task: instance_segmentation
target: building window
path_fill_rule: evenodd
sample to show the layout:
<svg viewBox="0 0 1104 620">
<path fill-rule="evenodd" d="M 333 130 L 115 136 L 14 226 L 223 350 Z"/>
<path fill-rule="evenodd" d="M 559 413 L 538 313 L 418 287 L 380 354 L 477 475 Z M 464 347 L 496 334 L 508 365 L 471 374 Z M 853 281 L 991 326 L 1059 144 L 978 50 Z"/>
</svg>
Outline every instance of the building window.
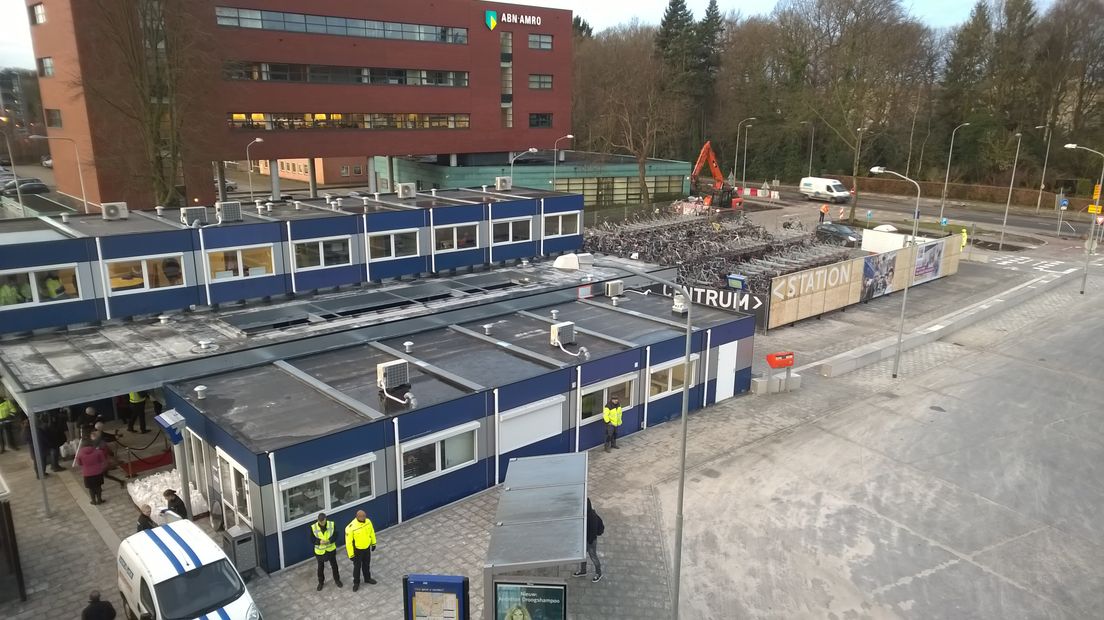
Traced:
<svg viewBox="0 0 1104 620">
<path fill-rule="evenodd" d="M 348 265 L 351 264 L 350 237 L 313 240 L 294 243 L 295 271 L 302 271 Z"/>
<path fill-rule="evenodd" d="M 247 527 L 251 527 L 252 522 L 249 477 L 246 470 L 218 448 L 216 450 L 219 474 L 218 478 L 221 497 L 223 502 L 225 525 L 228 528 L 243 522 Z"/>
<path fill-rule="evenodd" d="M 31 25 L 39 25 L 46 22 L 46 10 L 43 3 L 38 3 L 28 7 L 29 18 Z"/>
<path fill-rule="evenodd" d="M 38 75 L 41 77 L 52 77 L 54 74 L 54 65 L 52 57 L 43 57 L 37 59 L 37 63 Z"/>
<path fill-rule="evenodd" d="M 628 409 L 634 406 L 633 396 L 635 392 L 635 375 L 628 375 L 594 386 L 583 387 L 582 404 L 580 415 L 583 425 L 601 420 L 605 404 L 615 397 L 619 399 L 623 410 Z"/>
<path fill-rule="evenodd" d="M 532 225 L 532 218 L 519 219 L 504 221 L 497 221 L 493 222 L 493 244 L 497 245 L 530 241 L 532 237 L 531 231 Z"/>
<path fill-rule="evenodd" d="M 290 32 L 322 34 L 367 38 L 382 38 L 414 41 L 459 44 L 468 44 L 468 29 L 462 28 L 377 21 L 330 16 L 309 15 L 305 14 L 226 7 L 215 7 L 217 25 L 222 26 Z"/>
<path fill-rule="evenodd" d="M 529 124 L 530 128 L 548 128 L 552 127 L 552 114 L 548 113 L 534 113 L 529 115 Z"/>
<path fill-rule="evenodd" d="M 683 358 L 676 361 L 651 370 L 649 385 L 649 400 L 659 399 L 682 391 L 685 384 L 684 373 L 685 367 Z M 691 385 L 694 385 L 697 372 L 697 359 L 691 359 Z"/>
<path fill-rule="evenodd" d="M 369 236 L 369 256 L 372 261 L 418 256 L 418 232 L 414 230 Z"/>
<path fill-rule="evenodd" d="M 512 106 L 506 106 L 502 108 L 501 116 L 503 128 L 513 128 L 513 110 Z"/>
<path fill-rule="evenodd" d="M 512 87 L 513 83 L 512 70 L 512 66 L 503 66 L 505 67 L 500 67 L 501 89 L 502 94 L 512 94 Z"/>
<path fill-rule="evenodd" d="M 209 277 L 216 281 L 268 276 L 273 275 L 272 257 L 273 249 L 271 245 L 255 247 L 222 249 L 207 252 L 209 268 Z"/>
<path fill-rule="evenodd" d="M 349 177 L 350 175 L 350 166 L 346 165 L 342 165 L 344 166 L 341 166 L 340 173 L 342 177 Z"/>
<path fill-rule="evenodd" d="M 440 252 L 458 251 L 478 247 L 478 224 L 464 224 L 466 225 L 439 227 L 434 229 L 435 241 L 435 251 Z"/>
<path fill-rule="evenodd" d="M 415 69 L 273 63 L 241 61 L 229 61 L 224 64 L 223 74 L 226 79 L 236 80 L 313 83 L 425 86 L 468 87 L 469 73 L 462 71 L 446 71 L 426 69 Z"/>
<path fill-rule="evenodd" d="M 553 88 L 553 76 L 546 74 L 531 74 L 529 77 L 529 88 L 532 89 L 544 90 Z"/>
<path fill-rule="evenodd" d="M 553 38 L 552 35 L 534 34 L 528 34 L 529 49 L 546 50 L 552 50 L 552 42 Z"/>
<path fill-rule="evenodd" d="M 80 299 L 80 293 L 75 264 L 55 267 L 41 267 L 31 270 L 0 272 L 0 310 L 18 307 Z"/>
<path fill-rule="evenodd" d="M 179 287 L 184 285 L 183 262 L 183 254 L 126 259 L 106 262 L 105 264 L 110 285 L 110 294 L 115 295 L 166 288 Z"/>
<path fill-rule="evenodd" d="M 45 118 L 47 127 L 54 128 L 62 128 L 62 117 L 60 109 L 45 109 Z"/>
<path fill-rule="evenodd" d="M 227 118 L 229 127 L 233 129 L 277 131 L 291 130 L 330 129 L 399 130 L 440 129 L 470 129 L 470 114 L 394 113 L 230 113 Z"/>
<path fill-rule="evenodd" d="M 363 167 L 360 165 L 354 165 L 353 168 L 352 172 L 353 176 L 362 176 L 363 174 Z"/>
<path fill-rule="evenodd" d="M 507 63 L 512 62 L 513 47 L 512 42 L 512 32 L 506 31 L 500 31 L 500 62 Z"/>
<path fill-rule="evenodd" d="M 478 422 L 472 422 L 465 425 L 410 442 L 402 445 L 403 475 L 403 487 L 411 486 L 475 463 L 477 459 L 476 433 L 479 427 Z"/>
<path fill-rule="evenodd" d="M 570 236 L 579 234 L 579 212 L 572 212 L 566 213 L 546 215 L 544 219 L 544 237 Z"/>
<path fill-rule="evenodd" d="M 282 495 L 284 528 L 300 526 L 315 519 L 319 512 L 335 512 L 354 504 L 370 500 L 375 497 L 373 479 L 373 464 L 376 455 L 369 454 L 328 466 L 319 470 L 279 482 Z"/>
</svg>

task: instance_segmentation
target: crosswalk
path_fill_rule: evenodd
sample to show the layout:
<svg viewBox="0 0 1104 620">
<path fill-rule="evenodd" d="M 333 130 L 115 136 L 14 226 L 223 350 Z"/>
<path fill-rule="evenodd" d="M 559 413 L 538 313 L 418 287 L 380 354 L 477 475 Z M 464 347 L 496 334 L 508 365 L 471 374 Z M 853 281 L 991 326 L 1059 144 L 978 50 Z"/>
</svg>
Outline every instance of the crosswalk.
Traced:
<svg viewBox="0 0 1104 620">
<path fill-rule="evenodd" d="M 1074 264 L 1063 261 L 1019 255 L 1009 255 L 992 258 L 988 263 L 1017 271 L 1035 271 L 1056 274 L 1067 274 L 1075 271 L 1079 268 Z M 1098 259 L 1093 264 L 1099 266 L 1102 259 Z"/>
</svg>

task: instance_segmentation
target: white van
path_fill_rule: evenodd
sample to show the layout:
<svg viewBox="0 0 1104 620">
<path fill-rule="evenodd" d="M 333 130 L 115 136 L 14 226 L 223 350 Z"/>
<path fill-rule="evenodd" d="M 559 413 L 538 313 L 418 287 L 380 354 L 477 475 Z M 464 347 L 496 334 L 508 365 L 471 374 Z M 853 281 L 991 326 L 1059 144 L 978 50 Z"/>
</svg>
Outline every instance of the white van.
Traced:
<svg viewBox="0 0 1104 620">
<path fill-rule="evenodd" d="M 136 533 L 123 540 L 118 551 L 118 584 L 124 607 L 125 617 L 131 620 L 262 620 L 261 614 L 251 597 L 240 575 L 221 549 L 195 523 L 184 520 Z"/>
<path fill-rule="evenodd" d="M 834 179 L 811 177 L 801 178 L 799 189 L 800 193 L 808 199 L 845 203 L 849 201 L 851 196 L 846 187 L 839 181 Z"/>
</svg>

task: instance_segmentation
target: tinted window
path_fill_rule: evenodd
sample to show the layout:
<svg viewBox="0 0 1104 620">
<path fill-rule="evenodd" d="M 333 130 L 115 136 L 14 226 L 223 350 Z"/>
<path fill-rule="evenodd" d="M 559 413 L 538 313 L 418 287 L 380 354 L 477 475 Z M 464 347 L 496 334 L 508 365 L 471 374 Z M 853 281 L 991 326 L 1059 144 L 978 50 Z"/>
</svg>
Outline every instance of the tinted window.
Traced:
<svg viewBox="0 0 1104 620">
<path fill-rule="evenodd" d="M 227 559 L 223 559 L 218 561 L 184 573 L 166 581 L 156 584 L 155 588 L 160 604 L 162 615 L 165 620 L 189 620 L 201 616 L 225 606 L 241 596 L 245 588 L 240 578 Z"/>
</svg>

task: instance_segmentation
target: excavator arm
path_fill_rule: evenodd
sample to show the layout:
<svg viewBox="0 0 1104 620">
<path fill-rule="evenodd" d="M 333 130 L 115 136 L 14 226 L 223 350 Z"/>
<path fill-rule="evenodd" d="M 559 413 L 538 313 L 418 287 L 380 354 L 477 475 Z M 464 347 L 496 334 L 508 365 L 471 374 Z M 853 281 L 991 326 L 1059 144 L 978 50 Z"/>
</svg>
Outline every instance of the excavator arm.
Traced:
<svg viewBox="0 0 1104 620">
<path fill-rule="evenodd" d="M 703 146 L 691 175 L 691 183 L 696 186 L 703 168 L 708 164 L 712 178 L 714 179 L 714 188 L 721 188 L 724 184 L 724 176 L 720 169 L 715 153 L 711 146 L 711 141 L 707 141 Z"/>
</svg>

